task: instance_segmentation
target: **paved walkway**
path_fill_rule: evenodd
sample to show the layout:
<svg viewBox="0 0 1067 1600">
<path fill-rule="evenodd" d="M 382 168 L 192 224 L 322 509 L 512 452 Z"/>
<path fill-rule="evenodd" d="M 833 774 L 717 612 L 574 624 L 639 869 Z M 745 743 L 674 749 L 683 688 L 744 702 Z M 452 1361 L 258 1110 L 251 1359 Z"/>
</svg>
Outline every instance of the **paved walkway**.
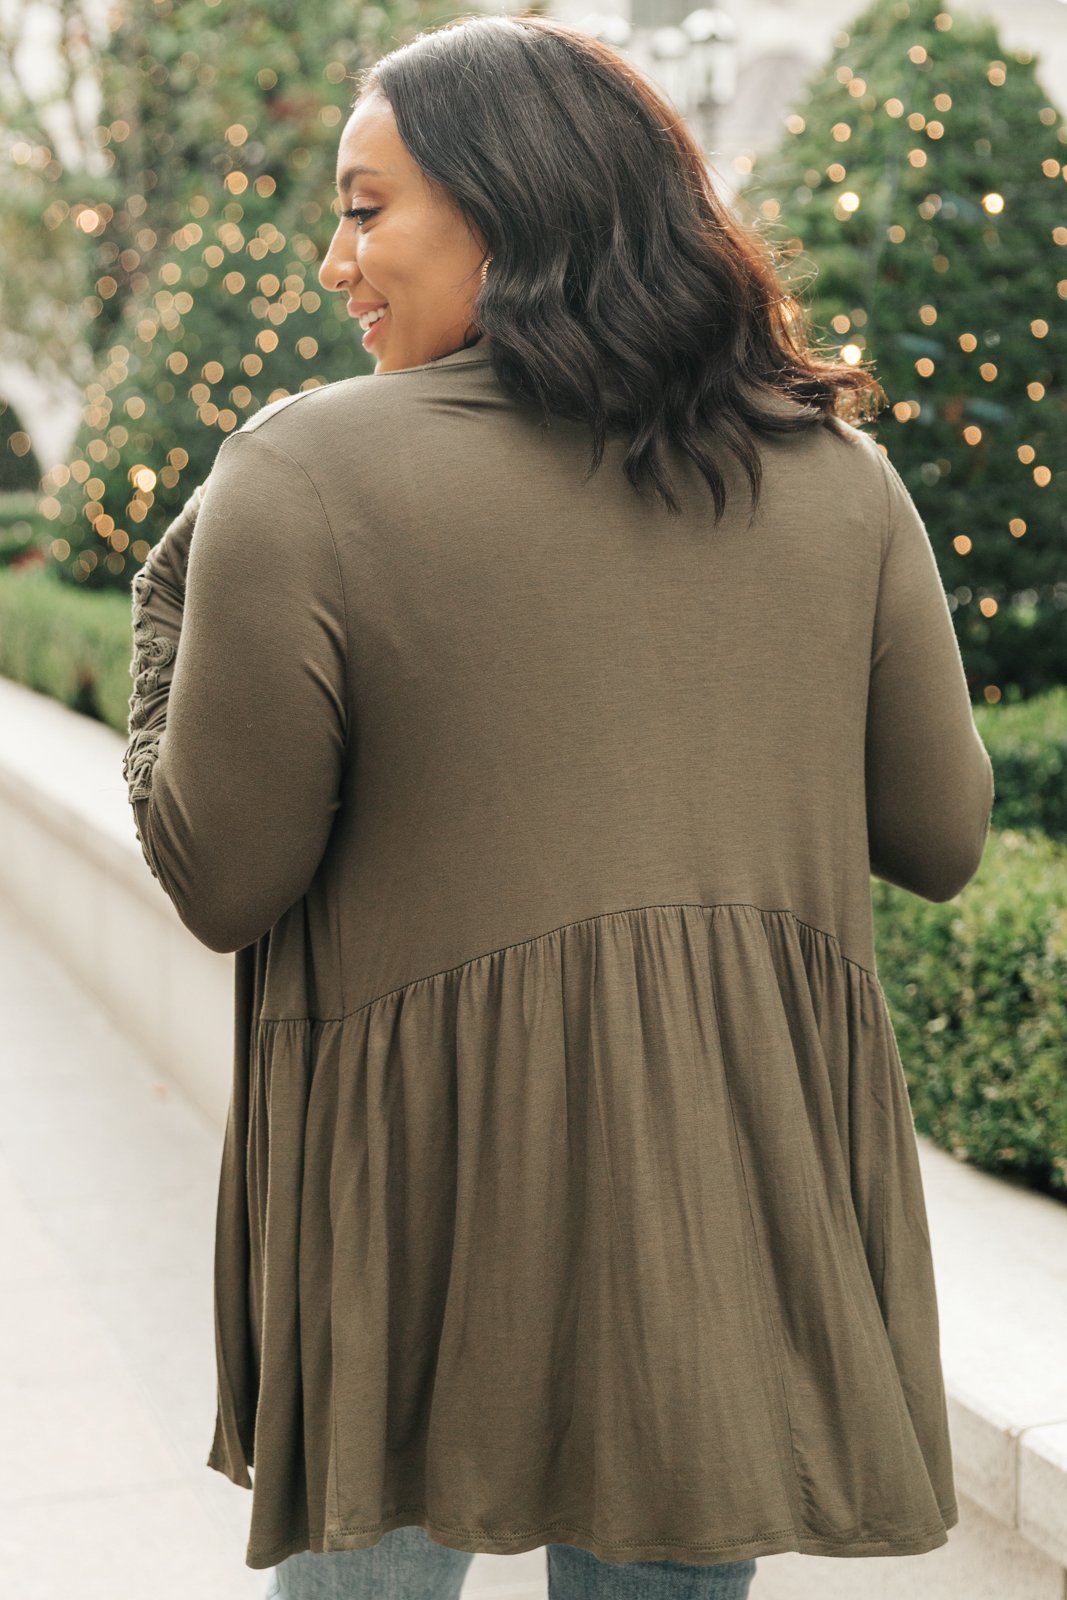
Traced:
<svg viewBox="0 0 1067 1600">
<path fill-rule="evenodd" d="M 163 1081 L 0 901 L 0 1208 L 4 1229 L 0 1287 L 7 1314 L 0 1321 L 0 1402 L 5 1444 L 0 1453 L 0 1554 L 6 1595 L 24 1600 L 262 1600 L 269 1576 L 243 1565 L 250 1496 L 204 1465 L 215 1421 L 211 1267 L 220 1135 L 174 1085 Z M 989 1560 L 980 1511 L 964 1503 L 963 1520 L 946 1547 L 919 1558 L 839 1560 L 785 1554 L 761 1558 L 750 1596 L 756 1600 L 910 1600 L 918 1589 L 925 1600 L 996 1600 L 1018 1592 L 1019 1571 Z M 546 1592 L 544 1550 L 517 1556 L 476 1555 L 463 1600 L 543 1600 Z M 127 963 L 135 976 L 138 951 L 101 948 L 98 960 Z"/>
</svg>

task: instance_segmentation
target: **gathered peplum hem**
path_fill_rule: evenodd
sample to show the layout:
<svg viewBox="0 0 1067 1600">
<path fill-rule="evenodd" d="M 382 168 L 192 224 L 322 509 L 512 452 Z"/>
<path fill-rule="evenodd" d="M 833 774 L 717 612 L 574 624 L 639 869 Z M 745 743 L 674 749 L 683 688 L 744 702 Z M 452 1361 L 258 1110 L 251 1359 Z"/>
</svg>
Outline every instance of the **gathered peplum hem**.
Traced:
<svg viewBox="0 0 1067 1600">
<path fill-rule="evenodd" d="M 254 1493 L 246 1564 L 266 1568 L 292 1553 L 369 1547 L 391 1528 L 416 1522 L 452 1548 L 510 1554 L 567 1541 L 608 1560 L 728 1561 L 786 1551 L 853 1556 L 919 1553 L 941 1545 L 957 1519 L 929 1240 L 910 1102 L 879 978 L 843 955 L 837 940 L 780 909 L 670 904 L 604 912 L 419 979 L 336 1019 L 243 1017 L 220 1183 L 215 1269 L 218 1412 L 208 1465 Z"/>
<path fill-rule="evenodd" d="M 565 1543 L 585 1549 L 607 1564 L 667 1560 L 710 1565 L 743 1561 L 771 1554 L 793 1552 L 818 1556 L 886 1557 L 925 1553 L 947 1543 L 947 1531 L 960 1521 L 956 1502 L 944 1509 L 929 1529 L 903 1539 L 896 1536 L 848 1541 L 829 1541 L 798 1536 L 792 1528 L 762 1531 L 750 1537 L 711 1545 L 695 1545 L 690 1541 L 625 1541 L 606 1544 L 589 1529 L 564 1522 L 513 1533 L 477 1528 L 444 1527 L 429 1520 L 426 1507 L 418 1505 L 402 1506 L 373 1529 L 332 1528 L 289 1540 L 250 1565 L 259 1568 L 277 1565 L 290 1555 L 309 1550 L 318 1553 L 370 1548 L 395 1527 L 421 1526 L 437 1544 L 460 1551 L 512 1555 L 539 1549 L 550 1543 Z"/>
</svg>

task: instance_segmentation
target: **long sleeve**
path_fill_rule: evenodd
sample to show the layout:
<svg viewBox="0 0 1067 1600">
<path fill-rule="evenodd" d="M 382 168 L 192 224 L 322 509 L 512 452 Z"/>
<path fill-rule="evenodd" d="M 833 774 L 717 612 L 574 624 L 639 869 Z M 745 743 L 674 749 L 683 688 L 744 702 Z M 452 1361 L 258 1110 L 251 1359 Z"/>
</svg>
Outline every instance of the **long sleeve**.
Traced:
<svg viewBox="0 0 1067 1600">
<path fill-rule="evenodd" d="M 344 596 L 333 536 L 314 486 L 297 462 L 251 429 L 225 439 L 205 484 L 192 495 L 133 579 L 134 687 L 124 768 L 142 853 L 188 930 L 218 953 L 237 951 L 261 937 L 305 893 L 322 858 L 340 800 L 347 717 Z"/>
<path fill-rule="evenodd" d="M 933 902 L 943 902 L 955 896 L 977 873 L 986 841 L 994 796 L 993 766 L 975 724 L 961 655 L 928 532 L 896 467 L 879 451 L 885 471 L 888 514 L 872 647 L 866 730 L 866 797 L 870 867 L 875 876 Z"/>
</svg>

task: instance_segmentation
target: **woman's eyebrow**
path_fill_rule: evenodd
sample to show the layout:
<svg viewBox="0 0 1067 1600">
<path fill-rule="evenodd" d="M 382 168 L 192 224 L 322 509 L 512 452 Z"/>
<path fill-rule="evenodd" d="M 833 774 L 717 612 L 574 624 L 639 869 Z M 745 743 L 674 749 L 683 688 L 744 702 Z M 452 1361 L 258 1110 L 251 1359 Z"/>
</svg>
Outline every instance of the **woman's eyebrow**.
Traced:
<svg viewBox="0 0 1067 1600">
<path fill-rule="evenodd" d="M 377 176 L 387 176 L 384 171 L 364 165 L 354 165 L 347 168 L 339 179 L 337 185 L 339 193 L 343 194 L 357 176 L 366 175 Z"/>
</svg>

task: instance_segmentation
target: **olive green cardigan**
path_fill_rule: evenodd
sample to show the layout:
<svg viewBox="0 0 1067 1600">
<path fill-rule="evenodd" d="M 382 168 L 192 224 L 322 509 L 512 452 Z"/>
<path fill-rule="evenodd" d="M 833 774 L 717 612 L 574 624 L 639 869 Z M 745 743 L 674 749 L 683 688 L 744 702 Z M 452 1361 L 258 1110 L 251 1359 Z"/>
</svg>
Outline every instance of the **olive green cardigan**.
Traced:
<svg viewBox="0 0 1067 1600">
<path fill-rule="evenodd" d="M 365 1548 L 406 1523 L 459 1550 L 513 1553 L 568 1542 L 607 1560 L 715 1563 L 786 1551 L 860 1557 L 932 1551 L 957 1521 L 931 1255 L 910 1103 L 874 957 L 870 874 L 936 902 L 958 894 L 980 866 L 994 790 L 930 540 L 903 482 L 872 438 L 851 427 L 762 442 L 763 494 L 754 519 L 736 458 L 723 459 L 730 504 L 716 528 L 706 483 L 686 456 L 671 456 L 682 517 L 629 487 L 617 437 L 588 482 L 589 429 L 575 421 L 540 422 L 500 387 L 484 344 L 409 369 L 335 383 L 269 404 L 222 444 L 213 468 L 134 577 L 134 683 L 125 771 L 143 855 L 193 937 L 235 957 L 235 1075 L 220 1176 L 215 1274 L 218 1410 L 208 1465 L 253 1491 L 247 1565 L 264 1569 L 294 1552 Z"/>
</svg>

